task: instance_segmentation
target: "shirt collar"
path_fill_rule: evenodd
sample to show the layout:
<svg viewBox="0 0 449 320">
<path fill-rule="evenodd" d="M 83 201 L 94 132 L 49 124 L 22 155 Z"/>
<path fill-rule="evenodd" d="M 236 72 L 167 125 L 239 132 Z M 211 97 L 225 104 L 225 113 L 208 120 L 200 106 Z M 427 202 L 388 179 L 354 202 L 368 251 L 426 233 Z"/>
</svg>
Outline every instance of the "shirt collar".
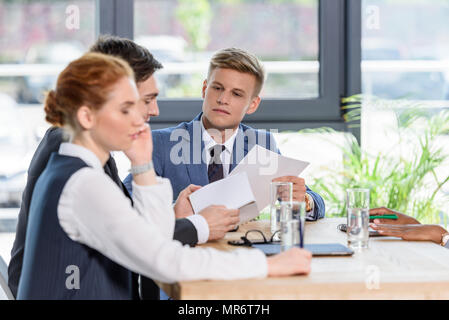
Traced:
<svg viewBox="0 0 449 320">
<path fill-rule="evenodd" d="M 86 148 L 76 144 L 65 142 L 60 145 L 59 152 L 60 155 L 75 157 L 77 157 L 84 161 L 88 165 L 94 168 L 94 169 L 98 169 L 103 170 L 100 160 L 98 158 L 93 152 Z"/>
<path fill-rule="evenodd" d="M 200 120 L 202 132 L 202 138 L 204 142 L 205 150 L 209 150 L 214 146 L 218 144 L 210 135 L 205 128 L 203 122 L 203 115 Z M 233 149 L 234 141 L 239 129 L 237 128 L 234 132 L 232 136 L 225 141 L 224 145 L 226 149 L 225 150 L 232 154 Z"/>
</svg>

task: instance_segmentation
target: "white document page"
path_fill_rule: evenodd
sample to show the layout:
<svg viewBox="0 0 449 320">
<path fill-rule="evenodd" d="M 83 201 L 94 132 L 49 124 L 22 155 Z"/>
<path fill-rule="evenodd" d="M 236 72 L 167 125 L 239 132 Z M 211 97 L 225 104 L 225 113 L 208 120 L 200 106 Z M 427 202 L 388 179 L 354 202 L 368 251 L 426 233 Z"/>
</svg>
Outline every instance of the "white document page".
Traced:
<svg viewBox="0 0 449 320">
<path fill-rule="evenodd" d="M 254 203 L 255 199 L 246 173 L 242 171 L 241 173 L 230 176 L 207 185 L 192 193 L 189 197 L 193 210 L 197 214 L 205 208 L 211 205 L 223 205 L 230 209 L 239 209 L 251 203 Z M 241 215 L 240 220 L 240 224 L 244 220 Z"/>
<path fill-rule="evenodd" d="M 236 167 L 230 174 L 230 176 L 237 175 L 246 172 L 251 186 L 251 188 L 255 197 L 258 213 L 270 204 L 270 183 L 272 179 L 284 176 L 299 176 L 309 164 L 309 162 L 289 158 L 278 154 L 260 146 L 256 145 L 249 151 L 247 155 Z"/>
</svg>

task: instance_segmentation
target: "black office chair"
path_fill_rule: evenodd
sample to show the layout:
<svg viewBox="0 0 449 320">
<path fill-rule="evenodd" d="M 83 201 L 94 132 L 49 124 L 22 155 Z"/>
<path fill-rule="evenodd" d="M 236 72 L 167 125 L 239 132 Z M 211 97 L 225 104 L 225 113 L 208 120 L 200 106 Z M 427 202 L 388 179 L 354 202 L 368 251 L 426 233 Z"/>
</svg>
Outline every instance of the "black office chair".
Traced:
<svg viewBox="0 0 449 320">
<path fill-rule="evenodd" d="M 15 299 L 9 287 L 8 286 L 8 278 L 7 265 L 3 259 L 0 254 L 0 300 L 15 300 Z"/>
</svg>

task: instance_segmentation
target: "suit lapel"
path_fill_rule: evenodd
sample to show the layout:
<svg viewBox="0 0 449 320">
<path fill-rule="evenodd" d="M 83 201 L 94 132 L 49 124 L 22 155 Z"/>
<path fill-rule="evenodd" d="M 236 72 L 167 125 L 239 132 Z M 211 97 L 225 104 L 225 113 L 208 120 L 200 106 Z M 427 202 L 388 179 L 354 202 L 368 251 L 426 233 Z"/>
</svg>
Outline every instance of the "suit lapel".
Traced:
<svg viewBox="0 0 449 320">
<path fill-rule="evenodd" d="M 186 139 L 182 142 L 190 144 L 184 147 L 190 147 L 190 153 L 184 154 L 184 160 L 186 164 L 186 169 L 191 183 L 203 186 L 209 183 L 207 172 L 207 165 L 202 158 L 204 150 L 204 143 L 202 138 L 201 125 L 200 121 L 202 114 L 202 112 L 190 122 L 186 124 L 186 128 L 189 134 L 189 140 Z M 238 132 L 234 141 L 233 152 L 231 158 L 232 159 L 229 170 L 230 173 L 237 165 L 257 143 L 256 138 L 256 132 L 246 132 L 249 130 L 255 131 L 251 128 L 246 128 L 246 131 L 240 123 L 238 130 Z"/>
<path fill-rule="evenodd" d="M 186 164 L 185 166 L 191 183 L 197 185 L 203 186 L 209 183 L 207 172 L 207 166 L 203 159 L 202 154 L 204 150 L 204 143 L 202 138 L 201 125 L 200 121 L 202 113 L 201 113 L 192 121 L 186 124 L 186 128 L 188 132 L 188 136 L 189 140 L 183 138 L 183 142 L 190 152 L 184 153 L 184 160 Z"/>
<path fill-rule="evenodd" d="M 236 135 L 233 147 L 232 159 L 229 172 L 233 172 L 232 171 L 240 162 L 247 155 L 248 151 L 252 149 L 252 148 L 255 144 L 255 140 L 254 142 L 252 138 L 249 142 L 248 136 L 243 129 L 242 125 L 240 123 L 239 127 L 237 135 Z M 246 129 L 249 130 L 253 130 L 251 129 Z"/>
</svg>

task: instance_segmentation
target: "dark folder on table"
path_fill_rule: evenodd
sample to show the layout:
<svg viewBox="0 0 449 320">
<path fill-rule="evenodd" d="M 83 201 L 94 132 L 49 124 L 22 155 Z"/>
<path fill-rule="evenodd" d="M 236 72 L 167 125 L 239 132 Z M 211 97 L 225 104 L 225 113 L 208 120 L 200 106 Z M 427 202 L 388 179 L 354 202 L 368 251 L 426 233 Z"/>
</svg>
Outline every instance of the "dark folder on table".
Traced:
<svg viewBox="0 0 449 320">
<path fill-rule="evenodd" d="M 355 252 L 347 247 L 341 244 L 335 243 L 327 243 L 325 244 L 305 244 L 304 249 L 311 251 L 313 256 L 350 256 Z M 253 244 L 252 247 L 262 250 L 266 255 L 272 255 L 280 253 L 280 243 L 265 243 L 263 244 Z"/>
</svg>

